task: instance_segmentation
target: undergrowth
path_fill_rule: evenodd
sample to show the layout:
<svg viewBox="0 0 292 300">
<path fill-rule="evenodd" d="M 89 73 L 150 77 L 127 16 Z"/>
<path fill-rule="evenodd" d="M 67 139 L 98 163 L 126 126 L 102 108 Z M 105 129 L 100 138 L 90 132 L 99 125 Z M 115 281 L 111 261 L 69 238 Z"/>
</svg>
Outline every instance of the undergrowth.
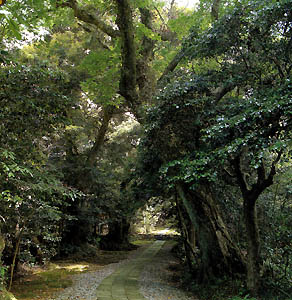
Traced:
<svg viewBox="0 0 292 300">
<path fill-rule="evenodd" d="M 292 300 L 292 287 L 288 290 L 281 289 L 274 285 L 268 284 L 267 281 L 263 283 L 263 287 L 260 293 L 260 297 L 254 298 L 249 295 L 245 285 L 245 277 L 235 279 L 228 277 L 218 279 L 212 283 L 204 285 L 196 283 L 190 273 L 186 272 L 182 275 L 182 280 L 184 288 L 188 290 L 197 295 L 200 300 Z"/>
</svg>

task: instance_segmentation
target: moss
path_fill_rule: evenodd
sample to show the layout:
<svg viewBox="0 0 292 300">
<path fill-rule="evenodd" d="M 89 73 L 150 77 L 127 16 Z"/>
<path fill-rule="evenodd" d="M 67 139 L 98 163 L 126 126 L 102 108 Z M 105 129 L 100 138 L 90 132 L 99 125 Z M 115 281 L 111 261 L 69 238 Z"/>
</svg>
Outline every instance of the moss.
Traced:
<svg viewBox="0 0 292 300">
<path fill-rule="evenodd" d="M 18 299 L 33 299 L 37 296 L 42 298 L 38 299 L 47 299 L 47 297 L 57 292 L 58 291 L 63 289 L 72 285 L 71 275 L 78 273 L 78 272 L 70 270 L 63 268 L 54 268 L 54 269 L 46 271 L 41 272 L 33 275 L 29 277 L 25 280 L 21 282 L 16 282 L 13 286 L 13 292 L 17 295 Z"/>
<path fill-rule="evenodd" d="M 16 296 L 18 300 L 31 300 L 35 299 L 42 300 L 46 300 L 52 297 L 63 289 L 72 285 L 72 281 L 71 279 L 72 275 L 84 272 L 89 272 L 98 270 L 103 268 L 103 266 L 114 262 L 118 262 L 128 257 L 129 251 L 98 251 L 95 256 L 91 257 L 84 262 L 84 257 L 75 256 L 70 258 L 70 260 L 55 261 L 54 263 L 50 263 L 46 268 L 36 268 L 32 270 L 32 274 L 25 276 L 14 282 L 12 289 L 12 291 Z M 138 244 L 143 244 L 143 241 L 138 241 Z M 147 240 L 144 244 L 150 243 Z"/>
<path fill-rule="evenodd" d="M 132 242 L 134 245 L 141 246 L 147 245 L 153 243 L 154 239 L 152 240 L 137 240 Z"/>
<path fill-rule="evenodd" d="M 0 300 L 17 300 L 14 296 L 14 295 L 9 292 L 5 290 L 4 291 L 0 291 Z"/>
</svg>

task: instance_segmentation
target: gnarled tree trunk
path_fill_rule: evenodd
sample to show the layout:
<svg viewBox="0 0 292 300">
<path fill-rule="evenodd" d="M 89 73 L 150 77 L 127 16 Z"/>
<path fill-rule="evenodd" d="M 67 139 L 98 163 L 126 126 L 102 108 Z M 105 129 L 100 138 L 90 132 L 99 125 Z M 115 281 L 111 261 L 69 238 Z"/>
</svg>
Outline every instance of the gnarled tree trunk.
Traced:
<svg viewBox="0 0 292 300">
<path fill-rule="evenodd" d="M 194 271 L 193 268 L 193 264 L 196 258 L 195 251 L 196 246 L 195 229 L 190 219 L 185 210 L 183 205 L 176 195 L 176 205 L 177 213 L 181 235 L 183 239 L 183 244 L 185 252 L 186 258 L 190 272 L 192 273 Z"/>
<path fill-rule="evenodd" d="M 220 214 L 220 212 L 214 198 L 209 190 L 205 186 L 201 186 L 195 191 L 190 190 L 187 186 L 181 184 L 177 184 L 176 188 L 184 206 L 195 229 L 197 244 L 200 251 L 200 262 L 198 280 L 202 282 L 208 282 L 215 276 L 221 275 L 223 273 L 229 273 L 231 274 L 245 272 L 245 263 L 240 251 L 231 238 Z"/>
</svg>

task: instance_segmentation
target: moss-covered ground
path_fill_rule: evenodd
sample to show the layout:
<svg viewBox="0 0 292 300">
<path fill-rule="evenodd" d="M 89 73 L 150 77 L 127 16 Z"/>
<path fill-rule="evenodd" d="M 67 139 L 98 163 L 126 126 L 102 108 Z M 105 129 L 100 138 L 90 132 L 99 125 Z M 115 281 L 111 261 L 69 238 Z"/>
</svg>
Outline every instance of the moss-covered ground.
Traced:
<svg viewBox="0 0 292 300">
<path fill-rule="evenodd" d="M 79 256 L 75 256 L 69 259 L 65 260 L 54 261 L 46 266 L 42 267 L 27 268 L 27 272 L 16 280 L 11 291 L 18 300 L 46 300 L 58 292 L 72 285 L 72 276 L 79 273 L 96 271 L 106 265 L 112 263 L 118 262 L 124 259 L 126 259 L 129 253 L 128 251 L 102 251 L 98 250 L 95 254 L 88 259 L 84 260 Z M 146 241 L 138 240 L 140 241 L 133 242 L 139 246 L 144 245 L 150 241 Z"/>
</svg>

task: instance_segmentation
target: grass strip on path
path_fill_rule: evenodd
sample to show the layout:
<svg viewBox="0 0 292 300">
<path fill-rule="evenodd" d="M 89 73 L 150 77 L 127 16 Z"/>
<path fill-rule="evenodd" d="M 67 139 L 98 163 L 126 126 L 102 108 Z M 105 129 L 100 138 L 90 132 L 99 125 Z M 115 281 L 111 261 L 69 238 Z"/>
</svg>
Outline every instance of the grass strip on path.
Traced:
<svg viewBox="0 0 292 300">
<path fill-rule="evenodd" d="M 140 275 L 143 270 L 145 265 L 151 262 L 153 258 L 159 251 L 165 242 L 160 240 L 156 241 L 145 250 L 139 256 L 128 263 L 122 266 L 115 272 L 103 280 L 99 286 L 97 290 L 97 300 L 145 300 L 145 298 L 140 294 L 139 289 L 139 279 Z"/>
</svg>

